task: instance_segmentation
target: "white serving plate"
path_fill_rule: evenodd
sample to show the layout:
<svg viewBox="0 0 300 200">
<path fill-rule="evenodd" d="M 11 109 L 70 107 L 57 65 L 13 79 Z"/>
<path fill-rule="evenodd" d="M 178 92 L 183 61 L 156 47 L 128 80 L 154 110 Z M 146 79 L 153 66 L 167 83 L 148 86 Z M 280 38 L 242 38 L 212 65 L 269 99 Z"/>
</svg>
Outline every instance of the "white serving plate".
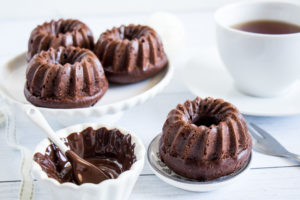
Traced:
<svg viewBox="0 0 300 200">
<path fill-rule="evenodd" d="M 213 180 L 207 181 L 199 181 L 186 178 L 179 175 L 174 172 L 170 169 L 161 161 L 159 153 L 159 141 L 161 137 L 161 133 L 152 140 L 148 148 L 147 154 L 147 158 L 150 165 L 151 170 L 153 171 L 155 175 L 165 182 L 173 186 L 184 190 L 196 192 L 207 192 L 219 189 L 236 182 L 240 181 L 244 176 L 250 167 L 252 156 L 252 152 L 248 161 L 248 162 L 244 164 L 241 168 L 233 173 Z"/>
<path fill-rule="evenodd" d="M 145 149 L 141 140 L 136 136 L 129 131 L 118 127 L 102 125 L 98 123 L 85 123 L 83 124 L 79 124 L 62 129 L 56 132 L 60 137 L 66 137 L 70 134 L 75 132 L 79 132 L 83 130 L 88 127 L 92 127 L 93 129 L 97 129 L 103 127 L 110 129 L 116 128 L 124 134 L 130 134 L 132 139 L 131 143 L 135 143 L 134 153 L 136 156 L 136 162 L 134 162 L 130 169 L 120 174 L 118 178 L 114 179 L 109 179 L 102 182 L 98 184 L 86 183 L 79 185 L 74 184 L 69 182 L 61 184 L 54 178 L 49 178 L 45 172 L 42 169 L 38 163 L 32 161 L 32 174 L 38 181 L 39 187 L 40 189 L 48 192 L 47 195 L 52 199 L 88 199 L 92 200 L 101 199 L 120 200 L 124 200 L 128 199 L 135 184 L 142 170 L 144 165 Z M 49 146 L 51 142 L 47 139 L 45 139 L 36 146 L 35 153 L 40 151 L 43 155 L 48 145 Z"/>
<path fill-rule="evenodd" d="M 296 82 L 288 93 L 278 97 L 265 98 L 249 96 L 239 91 L 234 85 L 233 80 L 223 64 L 215 46 L 208 48 L 204 48 L 201 50 L 195 50 L 186 65 L 181 73 L 185 84 L 192 93 L 200 97 L 208 97 L 221 98 L 233 104 L 244 114 L 260 116 L 284 116 L 300 114 L 300 81 Z"/>
<path fill-rule="evenodd" d="M 55 117 L 60 116 L 78 116 L 85 117 L 95 115 L 99 117 L 109 114 L 114 114 L 142 103 L 154 96 L 164 88 L 170 81 L 174 70 L 169 66 L 153 77 L 137 83 L 126 85 L 116 85 L 110 84 L 108 91 L 94 106 L 85 108 L 67 109 L 58 109 L 38 107 L 46 116 L 51 115 Z M 25 104 L 29 104 L 24 95 L 25 74 L 27 66 L 27 63 L 25 59 L 25 52 L 13 58 L 0 68 L 0 94 L 11 103 L 21 106 Z"/>
</svg>

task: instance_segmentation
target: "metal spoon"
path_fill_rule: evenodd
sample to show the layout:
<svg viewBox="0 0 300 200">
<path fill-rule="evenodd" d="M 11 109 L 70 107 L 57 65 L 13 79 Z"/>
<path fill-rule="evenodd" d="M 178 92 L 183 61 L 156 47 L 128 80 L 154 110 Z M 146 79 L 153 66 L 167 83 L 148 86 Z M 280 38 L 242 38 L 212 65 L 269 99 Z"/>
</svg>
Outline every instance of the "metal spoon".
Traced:
<svg viewBox="0 0 300 200">
<path fill-rule="evenodd" d="M 101 182 L 105 180 L 110 178 L 101 170 L 92 164 L 80 157 L 73 151 L 68 148 L 59 138 L 52 129 L 40 111 L 34 107 L 30 105 L 24 105 L 23 108 L 28 117 L 40 128 L 45 132 L 50 141 L 52 141 L 69 160 L 72 166 L 73 174 L 76 183 L 80 185 L 84 183 L 94 183 L 96 184 Z"/>
</svg>

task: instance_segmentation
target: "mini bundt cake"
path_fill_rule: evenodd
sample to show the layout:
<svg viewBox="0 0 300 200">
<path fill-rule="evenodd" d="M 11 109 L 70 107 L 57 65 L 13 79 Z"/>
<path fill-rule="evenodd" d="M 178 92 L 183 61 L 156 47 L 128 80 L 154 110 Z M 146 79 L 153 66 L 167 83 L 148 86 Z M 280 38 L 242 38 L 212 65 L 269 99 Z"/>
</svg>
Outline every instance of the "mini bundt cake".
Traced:
<svg viewBox="0 0 300 200">
<path fill-rule="evenodd" d="M 108 83 L 101 64 L 92 51 L 76 47 L 60 47 L 56 49 L 51 48 L 47 51 L 42 51 L 34 56 L 29 63 L 26 73 L 26 82 L 24 92 L 28 101 L 37 106 L 53 108 L 72 108 L 87 107 L 95 104 L 104 94 L 108 88 Z"/>
<path fill-rule="evenodd" d="M 123 25 L 118 28 L 115 27 L 101 34 L 99 39 L 96 44 L 94 51 L 102 63 L 108 80 L 112 82 L 124 84 L 136 82 L 149 78 L 157 73 L 167 66 L 168 60 L 163 48 L 162 43 L 157 33 L 151 27 L 140 25 L 131 25 L 125 26 Z"/>
<path fill-rule="evenodd" d="M 214 179 L 226 175 L 230 174 L 239 169 L 247 162 L 250 156 L 252 145 L 246 122 L 240 112 L 231 104 L 220 99 L 207 98 L 203 99 L 198 97 L 192 101 L 188 100 L 182 105 L 180 104 L 168 114 L 167 120 L 164 124 L 159 146 L 159 151 L 162 161 L 171 169 L 178 174 L 188 178 L 205 181 Z"/>
<path fill-rule="evenodd" d="M 60 46 L 68 47 L 69 46 L 74 46 L 78 47 L 85 48 L 92 50 L 94 46 L 94 40 L 93 35 L 90 29 L 82 22 L 78 20 L 70 19 L 60 19 L 56 21 L 53 20 L 49 22 L 45 22 L 45 23 L 36 27 L 32 32 L 29 39 L 28 46 L 27 61 L 29 62 L 32 57 L 37 53 L 43 50 L 47 50 L 52 47 L 53 48 L 57 48 Z"/>
</svg>

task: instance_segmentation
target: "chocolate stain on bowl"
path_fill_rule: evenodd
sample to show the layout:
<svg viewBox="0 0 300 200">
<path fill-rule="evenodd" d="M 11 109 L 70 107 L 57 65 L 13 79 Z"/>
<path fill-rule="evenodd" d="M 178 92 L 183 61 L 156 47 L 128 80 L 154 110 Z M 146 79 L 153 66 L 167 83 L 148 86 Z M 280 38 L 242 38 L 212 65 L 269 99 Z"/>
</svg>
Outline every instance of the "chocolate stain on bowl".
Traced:
<svg viewBox="0 0 300 200">
<path fill-rule="evenodd" d="M 102 170 L 110 179 L 115 179 L 123 172 L 129 170 L 134 162 L 136 161 L 136 157 L 134 153 L 135 144 L 131 144 L 131 136 L 122 134 L 119 130 L 115 129 L 109 130 L 105 128 L 100 128 L 96 130 L 90 127 L 89 127 L 78 133 L 71 133 L 68 137 L 63 139 L 66 145 L 78 155 Z M 46 172 L 49 178 L 53 178 L 61 183 L 70 182 L 78 184 L 75 180 L 72 173 L 72 166 L 68 160 L 53 143 L 46 148 L 45 154 L 39 153 L 40 152 L 34 154 L 34 161 L 39 164 L 44 172 Z"/>
</svg>

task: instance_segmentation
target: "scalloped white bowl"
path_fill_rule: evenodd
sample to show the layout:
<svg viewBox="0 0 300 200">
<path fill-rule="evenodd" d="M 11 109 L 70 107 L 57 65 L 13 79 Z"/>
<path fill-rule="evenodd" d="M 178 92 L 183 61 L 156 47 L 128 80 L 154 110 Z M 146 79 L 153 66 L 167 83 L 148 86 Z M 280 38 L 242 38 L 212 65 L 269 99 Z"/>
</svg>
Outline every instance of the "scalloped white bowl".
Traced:
<svg viewBox="0 0 300 200">
<path fill-rule="evenodd" d="M 132 138 L 132 143 L 135 143 L 135 148 L 134 152 L 136 156 L 136 162 L 132 165 L 130 169 L 120 174 L 119 178 L 113 179 L 109 179 L 97 184 L 86 183 L 81 185 L 77 185 L 73 183 L 59 183 L 55 178 L 49 178 L 45 172 L 42 169 L 39 164 L 34 161 L 32 163 L 32 174 L 38 181 L 37 183 L 41 189 L 47 191 L 48 196 L 52 199 L 70 199 L 75 200 L 80 199 L 97 200 L 101 199 L 108 200 L 127 200 L 129 197 L 138 177 L 143 169 L 145 156 L 145 149 L 140 139 L 127 130 L 118 127 L 102 125 L 98 123 L 85 123 L 68 127 L 60 130 L 56 132 L 60 137 L 66 137 L 70 134 L 74 132 L 79 132 L 88 127 L 96 129 L 103 127 L 110 129 L 116 128 L 120 130 L 123 134 L 130 134 Z M 34 153 L 39 152 L 43 154 L 45 153 L 46 147 L 50 145 L 49 139 L 45 139 L 37 145 Z"/>
</svg>

